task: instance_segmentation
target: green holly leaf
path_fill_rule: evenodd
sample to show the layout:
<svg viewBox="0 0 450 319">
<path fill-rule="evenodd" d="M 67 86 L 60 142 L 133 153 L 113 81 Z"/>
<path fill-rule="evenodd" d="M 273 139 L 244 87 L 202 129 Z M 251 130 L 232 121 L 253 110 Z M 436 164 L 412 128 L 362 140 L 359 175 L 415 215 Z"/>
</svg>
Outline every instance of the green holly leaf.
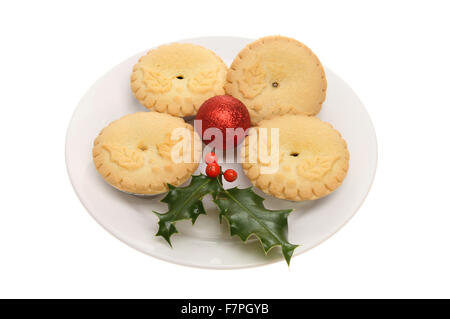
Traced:
<svg viewBox="0 0 450 319">
<path fill-rule="evenodd" d="M 161 201 L 168 204 L 168 211 L 163 214 L 153 211 L 159 217 L 159 228 L 156 236 L 162 236 L 172 247 L 170 239 L 171 235 L 178 232 L 175 226 L 176 221 L 191 219 L 193 225 L 200 214 L 206 214 L 206 213 L 202 203 L 202 199 L 205 195 L 210 194 L 215 198 L 221 187 L 217 179 L 208 177 L 204 175 L 200 175 L 196 176 L 192 176 L 191 185 L 184 187 L 175 187 L 169 184 L 169 192 Z"/>
<path fill-rule="evenodd" d="M 264 199 L 253 192 L 252 188 L 241 189 L 235 188 L 220 191 L 214 199 L 214 201 L 219 208 L 220 218 L 225 217 L 229 223 L 231 236 L 238 235 L 244 243 L 254 234 L 260 241 L 266 254 L 274 247 L 281 246 L 283 255 L 286 261 L 289 265 L 293 252 L 298 246 L 289 243 L 286 238 L 287 228 L 288 227 L 287 218 L 289 214 L 292 210 L 269 210 L 264 207 L 263 203 Z"/>
</svg>

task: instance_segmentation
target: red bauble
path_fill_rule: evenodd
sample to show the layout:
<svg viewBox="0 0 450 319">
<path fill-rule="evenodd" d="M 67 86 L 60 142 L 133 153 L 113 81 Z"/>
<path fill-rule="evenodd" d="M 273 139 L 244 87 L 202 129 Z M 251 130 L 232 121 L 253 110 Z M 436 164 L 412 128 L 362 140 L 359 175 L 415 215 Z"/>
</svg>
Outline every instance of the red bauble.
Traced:
<svg viewBox="0 0 450 319">
<path fill-rule="evenodd" d="M 224 149 L 235 147 L 241 143 L 250 125 L 250 116 L 248 111 L 244 104 L 240 100 L 228 95 L 223 95 L 210 98 L 203 103 L 199 109 L 196 116 L 196 120 L 202 120 L 201 133 L 197 124 L 197 129 L 203 140 L 207 145 L 218 137 L 207 138 L 204 134 L 207 129 L 212 128 L 218 128 L 222 134 L 222 143 L 218 143 L 217 148 Z M 228 128 L 236 129 L 240 127 L 242 130 L 236 130 L 236 136 L 226 136 L 226 129 Z"/>
</svg>

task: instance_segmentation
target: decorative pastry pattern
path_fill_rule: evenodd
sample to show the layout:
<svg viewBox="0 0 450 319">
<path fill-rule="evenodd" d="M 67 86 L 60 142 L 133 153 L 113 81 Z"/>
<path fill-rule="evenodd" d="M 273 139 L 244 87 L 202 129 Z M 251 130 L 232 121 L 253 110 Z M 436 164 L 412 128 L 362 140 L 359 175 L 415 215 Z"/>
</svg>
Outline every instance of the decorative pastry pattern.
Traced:
<svg viewBox="0 0 450 319">
<path fill-rule="evenodd" d="M 299 175 L 304 177 L 309 180 L 313 181 L 314 180 L 318 180 L 331 170 L 332 166 L 339 157 L 333 156 L 313 156 L 315 157 L 306 158 L 302 159 L 300 164 L 297 167 Z"/>
<path fill-rule="evenodd" d="M 142 167 L 144 164 L 144 157 L 142 153 L 143 151 L 139 149 L 135 149 L 135 150 L 125 147 L 103 144 L 102 147 L 107 150 L 110 154 L 111 161 L 126 169 L 133 170 Z"/>
<path fill-rule="evenodd" d="M 217 80 L 218 68 L 214 69 L 216 70 L 205 71 L 201 71 L 188 82 L 188 87 L 192 92 L 197 93 L 205 93 L 212 90 Z"/>
<path fill-rule="evenodd" d="M 152 71 L 148 68 L 143 68 L 144 76 L 144 81 L 149 91 L 155 93 L 164 93 L 170 91 L 172 85 L 171 81 L 162 75 L 161 73 Z"/>
<path fill-rule="evenodd" d="M 175 140 L 171 138 L 171 134 L 167 133 L 165 138 L 163 142 L 158 144 L 157 145 L 158 154 L 162 157 L 170 161 L 172 161 L 172 154 L 171 156 L 172 147 L 178 143 L 181 138 L 179 140 Z"/>
<path fill-rule="evenodd" d="M 256 62 L 255 64 L 250 67 L 243 69 L 242 78 L 238 80 L 240 92 L 242 93 L 245 98 L 251 99 L 261 93 L 266 86 L 265 77 L 266 73 L 260 63 Z"/>
</svg>

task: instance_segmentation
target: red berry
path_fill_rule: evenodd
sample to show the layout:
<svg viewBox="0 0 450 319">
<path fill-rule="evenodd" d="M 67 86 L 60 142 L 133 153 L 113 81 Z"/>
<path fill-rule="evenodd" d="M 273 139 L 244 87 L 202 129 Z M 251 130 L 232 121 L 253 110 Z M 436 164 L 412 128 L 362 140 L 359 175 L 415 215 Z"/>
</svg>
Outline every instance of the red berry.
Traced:
<svg viewBox="0 0 450 319">
<path fill-rule="evenodd" d="M 218 163 L 217 162 L 218 159 L 215 153 L 213 152 L 209 152 L 211 153 L 206 154 L 205 159 L 206 164 Z"/>
<path fill-rule="evenodd" d="M 220 173 L 220 166 L 216 163 L 210 163 L 212 164 L 208 164 L 206 168 L 206 175 L 212 178 L 216 178 Z"/>
<path fill-rule="evenodd" d="M 231 182 L 235 181 L 237 177 L 237 172 L 235 170 L 231 169 L 227 169 L 224 173 L 224 177 L 226 181 Z"/>
</svg>

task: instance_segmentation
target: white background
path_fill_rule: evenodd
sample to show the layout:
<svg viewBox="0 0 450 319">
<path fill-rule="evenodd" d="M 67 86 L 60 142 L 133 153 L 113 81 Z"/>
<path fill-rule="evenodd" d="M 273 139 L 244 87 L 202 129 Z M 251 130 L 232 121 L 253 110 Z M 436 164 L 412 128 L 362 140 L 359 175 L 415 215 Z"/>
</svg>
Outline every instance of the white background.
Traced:
<svg viewBox="0 0 450 319">
<path fill-rule="evenodd" d="M 450 208 L 448 203 L 450 179 L 449 133 L 450 11 L 445 1 L 249 1 L 148 1 L 3 1 L 0 5 L 0 180 L 0 297 L 125 297 L 170 298 L 232 297 L 236 298 L 395 297 L 450 297 Z M 374 122 L 379 144 L 379 166 L 373 187 L 361 209 L 346 226 L 326 242 L 293 260 L 289 269 L 283 262 L 253 269 L 222 271 L 189 268 L 160 261 L 131 249 L 101 228 L 85 210 L 73 191 L 65 169 L 64 152 L 65 133 L 72 113 L 83 94 L 97 78 L 126 58 L 156 45 L 190 37 L 224 35 L 256 38 L 272 34 L 280 34 L 296 38 L 311 47 L 323 62 L 350 84 L 365 104 Z"/>
</svg>

